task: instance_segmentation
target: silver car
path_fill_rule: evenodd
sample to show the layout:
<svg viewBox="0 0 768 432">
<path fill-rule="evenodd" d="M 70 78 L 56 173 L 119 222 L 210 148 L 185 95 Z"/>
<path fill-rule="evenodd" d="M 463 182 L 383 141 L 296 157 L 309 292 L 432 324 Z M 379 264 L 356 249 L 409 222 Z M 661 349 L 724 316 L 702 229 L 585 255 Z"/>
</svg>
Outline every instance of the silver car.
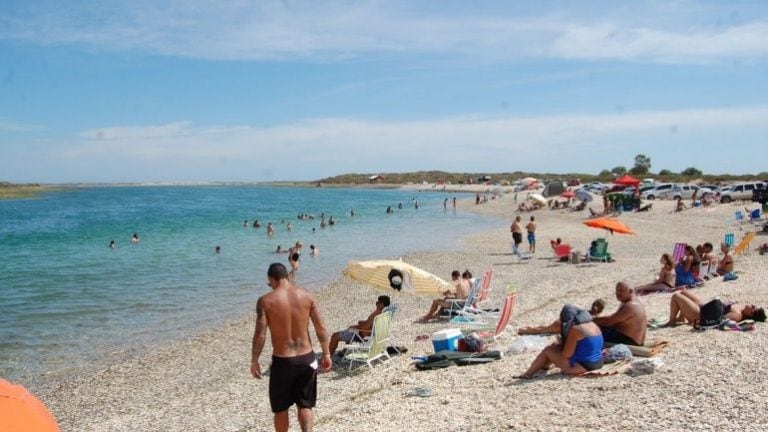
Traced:
<svg viewBox="0 0 768 432">
<path fill-rule="evenodd" d="M 695 185 L 682 184 L 684 185 L 673 185 L 673 187 L 659 194 L 658 198 L 673 199 L 675 200 L 680 199 L 691 199 L 695 193 L 697 197 L 702 198 L 713 193 L 712 189 L 705 188 L 701 188 Z"/>
</svg>

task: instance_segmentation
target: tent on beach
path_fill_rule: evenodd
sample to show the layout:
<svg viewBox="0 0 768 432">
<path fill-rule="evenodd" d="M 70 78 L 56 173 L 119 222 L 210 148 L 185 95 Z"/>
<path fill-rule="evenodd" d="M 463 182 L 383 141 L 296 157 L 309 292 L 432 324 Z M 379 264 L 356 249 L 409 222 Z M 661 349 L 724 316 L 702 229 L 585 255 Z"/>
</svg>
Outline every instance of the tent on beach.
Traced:
<svg viewBox="0 0 768 432">
<path fill-rule="evenodd" d="M 545 197 L 549 197 L 558 196 L 565 192 L 565 187 L 562 181 L 549 181 L 546 185 L 542 194 Z"/>
</svg>

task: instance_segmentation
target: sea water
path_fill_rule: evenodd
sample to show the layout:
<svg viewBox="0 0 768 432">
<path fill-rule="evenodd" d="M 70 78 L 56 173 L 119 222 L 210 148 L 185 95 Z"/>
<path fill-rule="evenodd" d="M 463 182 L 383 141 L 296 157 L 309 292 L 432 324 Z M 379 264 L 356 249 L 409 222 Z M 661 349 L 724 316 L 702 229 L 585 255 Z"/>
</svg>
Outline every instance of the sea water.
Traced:
<svg viewBox="0 0 768 432">
<path fill-rule="evenodd" d="M 304 244 L 297 282 L 313 290 L 339 277 L 348 260 L 387 258 L 430 249 L 456 249 L 461 237 L 476 231 L 499 227 L 502 222 L 451 209 L 454 194 L 396 190 L 213 186 L 205 187 L 115 187 L 81 188 L 45 194 L 34 199 L 0 201 L 0 376 L 34 386 L 53 374 L 77 371 L 113 355 L 138 352 L 162 342 L 181 338 L 251 312 L 258 296 L 268 290 L 265 273 L 270 262 L 287 262 L 287 255 L 273 253 L 279 244 L 286 250 L 298 240 Z M 322 215 L 336 219 L 336 225 L 320 228 Z M 316 258 L 309 255 L 309 244 L 315 244 L 321 253 Z M 314 220 L 298 220 L 300 213 L 313 214 Z M 265 231 L 271 221 L 276 232 L 270 238 Z M 134 232 L 141 238 L 136 245 L 130 241 Z M 254 218 L 263 226 L 253 229 Z M 116 249 L 107 247 L 115 239 Z M 385 213 L 390 205 L 394 214 Z M 449 198 L 446 211 L 443 199 Z"/>
</svg>

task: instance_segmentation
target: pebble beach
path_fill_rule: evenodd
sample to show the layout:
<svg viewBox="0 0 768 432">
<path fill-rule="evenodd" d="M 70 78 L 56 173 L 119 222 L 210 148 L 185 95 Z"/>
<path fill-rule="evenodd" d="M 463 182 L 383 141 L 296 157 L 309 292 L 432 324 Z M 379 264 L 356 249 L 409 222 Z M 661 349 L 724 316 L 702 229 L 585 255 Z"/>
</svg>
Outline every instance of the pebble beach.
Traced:
<svg viewBox="0 0 768 432">
<path fill-rule="evenodd" d="M 768 377 L 764 358 L 768 358 L 768 324 L 757 323 L 754 332 L 697 331 L 687 325 L 650 331 L 647 340 L 668 340 L 670 344 L 659 356 L 664 365 L 647 375 L 620 374 L 594 378 L 569 378 L 552 369 L 546 376 L 527 381 L 512 378 L 525 370 L 537 353 L 508 354 L 489 364 L 417 372 L 410 356 L 432 354 L 432 341 L 417 338 L 454 325 L 442 320 L 425 324 L 414 322 L 428 310 L 432 298 L 391 294 L 398 307 L 391 329 L 392 342 L 409 350 L 383 363 L 349 372 L 343 364 L 318 377 L 318 404 L 315 410 L 315 431 L 390 431 L 593 430 L 616 431 L 763 430 L 768 428 L 766 384 Z M 522 214 L 523 220 L 536 216 L 538 248 L 534 258 L 521 262 L 511 253 L 511 237 L 507 228 L 456 239 L 463 247 L 458 251 L 424 251 L 402 259 L 448 280 L 451 271 L 469 269 L 478 277 L 484 269 L 493 268 L 491 297 L 500 304 L 509 284 L 518 290 L 518 301 L 508 328 L 513 336 L 518 327 L 550 323 L 566 302 L 587 308 L 596 297 L 606 300 L 605 314 L 615 311 L 614 284 L 623 279 L 633 287 L 655 280 L 660 255 L 671 250 L 677 242 L 718 244 L 726 233 L 733 232 L 738 241 L 752 226 L 732 223 L 733 214 L 744 202 L 673 213 L 673 201 L 655 201 L 651 212 L 622 214 L 619 219 L 633 229 L 638 235 L 615 235 L 583 225 L 588 212 L 546 209 Z M 255 380 L 248 371 L 255 314 L 138 357 L 118 362 L 92 374 L 65 379 L 38 395 L 51 410 L 64 431 L 272 431 L 272 416 L 267 395 L 268 380 Z M 768 306 L 767 258 L 753 250 L 768 237 L 758 234 L 747 254 L 736 258 L 737 281 L 711 280 L 695 290 L 698 296 Z M 329 331 L 338 331 L 369 314 L 380 291 L 342 277 L 315 292 Z M 555 261 L 548 241 L 557 237 L 584 253 L 593 238 L 606 237 L 615 262 L 570 264 Z M 509 193 L 479 206 L 472 200 L 460 200 L 459 208 L 512 222 L 517 204 Z M 670 293 L 641 297 L 649 317 L 667 318 Z M 490 346 L 507 353 L 514 336 Z M 415 388 L 430 388 L 430 397 L 410 396 Z M 271 349 L 267 345 L 261 359 L 262 368 L 268 365 Z M 292 408 L 290 430 L 300 430 Z"/>
</svg>

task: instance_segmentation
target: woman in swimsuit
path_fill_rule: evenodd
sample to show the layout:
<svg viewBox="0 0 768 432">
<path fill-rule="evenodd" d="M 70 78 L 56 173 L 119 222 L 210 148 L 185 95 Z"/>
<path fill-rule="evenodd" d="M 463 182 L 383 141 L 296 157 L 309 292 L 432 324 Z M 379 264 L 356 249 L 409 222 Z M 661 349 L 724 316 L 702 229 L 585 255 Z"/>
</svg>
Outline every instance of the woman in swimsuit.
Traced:
<svg viewBox="0 0 768 432">
<path fill-rule="evenodd" d="M 684 289 L 674 294 L 670 301 L 670 312 L 668 322 L 663 326 L 674 326 L 680 323 L 688 323 L 692 324 L 700 318 L 700 307 L 706 303 L 697 296 L 689 291 Z M 724 304 L 724 314 L 723 318 L 732 320 L 738 322 L 747 319 L 762 322 L 766 321 L 766 315 L 763 308 L 759 308 L 754 305 Z"/>
<path fill-rule="evenodd" d="M 675 280 L 675 264 L 670 254 L 664 253 L 659 261 L 662 265 L 658 278 L 653 282 L 649 284 L 641 286 L 635 288 L 635 293 L 639 295 L 647 294 L 653 292 L 663 292 L 668 291 L 674 288 Z"/>
<path fill-rule="evenodd" d="M 733 272 L 734 268 L 734 262 L 733 257 L 730 253 L 730 248 L 727 244 L 723 243 L 721 245 L 721 250 L 724 255 L 722 259 L 718 263 L 716 271 L 718 275 L 722 276 L 728 273 Z"/>
<path fill-rule="evenodd" d="M 561 343 L 556 343 L 545 348 L 536 358 L 525 373 L 518 378 L 531 379 L 535 373 L 554 364 L 564 373 L 571 376 L 579 375 L 589 371 L 601 368 L 603 364 L 602 357 L 603 338 L 599 327 L 593 323 L 589 312 L 567 304 L 561 311 L 560 317 L 561 327 Z"/>
<path fill-rule="evenodd" d="M 694 286 L 697 282 L 696 277 L 693 271 L 699 261 L 700 261 L 693 246 L 686 245 L 685 250 L 685 255 L 675 268 L 676 277 L 675 282 L 675 287 Z"/>
</svg>

